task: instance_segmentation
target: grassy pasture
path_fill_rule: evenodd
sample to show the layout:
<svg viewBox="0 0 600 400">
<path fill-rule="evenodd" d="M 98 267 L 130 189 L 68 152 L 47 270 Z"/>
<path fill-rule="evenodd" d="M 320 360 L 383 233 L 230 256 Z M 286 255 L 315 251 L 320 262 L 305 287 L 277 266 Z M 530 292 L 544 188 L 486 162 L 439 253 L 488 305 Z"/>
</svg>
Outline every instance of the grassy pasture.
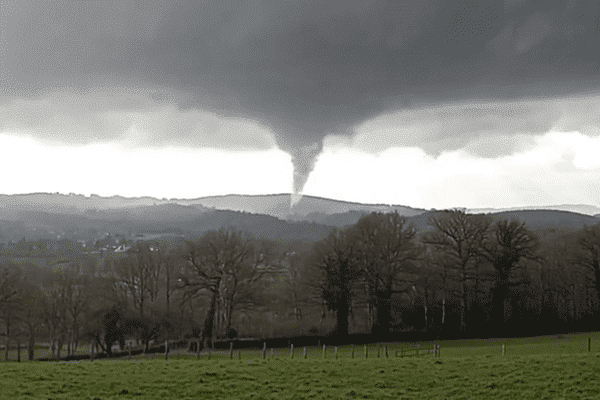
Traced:
<svg viewBox="0 0 600 400">
<path fill-rule="evenodd" d="M 358 398 L 385 399 L 460 399 L 464 398 L 573 399 L 598 398 L 600 394 L 600 380 L 597 376 L 597 366 L 600 362 L 600 355 L 593 353 L 503 357 L 454 357 L 445 359 L 419 358 L 360 359 L 242 360 L 147 360 L 58 363 L 7 363 L 0 366 L 1 398 L 58 399 L 124 399 L 128 398 L 245 399 Z"/>
<path fill-rule="evenodd" d="M 369 345 L 369 358 L 365 360 L 362 346 L 355 346 L 355 359 L 350 358 L 351 346 L 338 348 L 339 359 L 333 359 L 333 348 L 328 348 L 327 359 L 322 360 L 322 348 L 309 347 L 307 360 L 303 359 L 303 347 L 297 348 L 293 360 L 289 359 L 289 349 L 276 349 L 273 359 L 269 348 L 266 361 L 262 359 L 262 349 L 243 349 L 241 361 L 236 350 L 233 360 L 229 360 L 229 350 L 212 351 L 210 361 L 207 352 L 201 352 L 201 361 L 182 349 L 174 350 L 166 362 L 163 355 L 137 356 L 130 360 L 111 360 L 71 362 L 0 363 L 0 398 L 58 399 L 195 398 L 250 399 L 355 398 L 388 399 L 440 399 L 489 398 L 548 399 L 587 399 L 600 398 L 600 378 L 596 375 L 600 365 L 600 334 L 595 333 L 516 339 L 441 341 L 441 357 L 395 358 L 392 351 L 400 348 L 400 344 L 388 344 L 390 358 L 377 357 L 377 345 Z M 587 352 L 587 339 L 592 336 L 592 352 Z M 501 355 L 501 343 L 506 343 L 506 356 Z M 429 347 L 429 343 L 422 343 L 421 347 Z"/>
</svg>

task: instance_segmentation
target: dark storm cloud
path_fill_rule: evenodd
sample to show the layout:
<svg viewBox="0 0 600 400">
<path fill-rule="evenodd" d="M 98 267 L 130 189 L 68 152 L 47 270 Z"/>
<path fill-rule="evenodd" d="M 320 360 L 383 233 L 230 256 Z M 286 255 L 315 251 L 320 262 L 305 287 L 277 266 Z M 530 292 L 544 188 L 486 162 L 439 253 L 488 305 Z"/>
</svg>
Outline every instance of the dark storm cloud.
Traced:
<svg viewBox="0 0 600 400">
<path fill-rule="evenodd" d="M 17 3 L 3 14 L 1 37 L 3 55 L 0 67 L 2 99 L 8 114 L 17 98 L 41 102 L 58 89 L 84 97 L 103 90 L 114 90 L 114 97 L 104 109 L 71 111 L 73 129 L 61 126 L 61 141 L 81 141 L 81 121 L 96 112 L 99 129 L 108 138 L 111 128 L 101 128 L 108 111 L 128 109 L 119 105 L 120 98 L 128 98 L 134 88 L 143 92 L 146 100 L 131 104 L 130 108 L 154 111 L 171 105 L 174 124 L 178 113 L 197 111 L 258 121 L 272 130 L 280 147 L 294 156 L 296 173 L 305 180 L 327 133 L 351 135 L 356 126 L 387 111 L 418 109 L 418 104 L 439 105 L 456 102 L 512 102 L 511 108 L 524 114 L 516 119 L 488 113 L 493 128 L 482 126 L 480 117 L 438 117 L 445 122 L 458 122 L 454 128 L 431 134 L 426 143 L 455 143 L 454 138 L 479 137 L 483 134 L 506 135 L 544 131 L 557 114 L 527 106 L 527 102 L 598 91 L 598 49 L 600 45 L 600 21 L 598 2 L 558 0 L 528 1 L 437 1 L 427 0 L 383 2 L 357 1 L 319 1 L 67 2 Z M 198 124 L 190 122 L 176 129 L 156 128 L 155 136 L 158 142 L 206 135 L 197 131 Z M 103 139 L 88 120 L 90 140 Z M 579 126 L 576 118 L 568 123 L 573 127 Z M 521 121 L 516 126 L 502 121 Z M 417 111 L 410 118 L 420 118 Z M 422 124 L 430 117 L 424 114 Z"/>
<path fill-rule="evenodd" d="M 357 135 L 353 141 L 353 145 L 370 152 L 379 152 L 391 147 L 400 147 L 405 146 L 420 147 L 430 154 L 438 155 L 443 151 L 462 149 L 479 156 L 489 158 L 513 154 L 515 151 L 522 150 L 533 144 L 533 135 L 545 133 L 552 129 L 564 131 L 577 131 L 592 136 L 600 135 L 600 96 L 586 96 L 581 94 L 576 97 L 559 99 L 545 98 L 523 101 L 491 101 L 481 102 L 475 101 L 455 103 L 420 105 L 418 108 L 403 110 L 378 117 L 359 126 Z"/>
</svg>

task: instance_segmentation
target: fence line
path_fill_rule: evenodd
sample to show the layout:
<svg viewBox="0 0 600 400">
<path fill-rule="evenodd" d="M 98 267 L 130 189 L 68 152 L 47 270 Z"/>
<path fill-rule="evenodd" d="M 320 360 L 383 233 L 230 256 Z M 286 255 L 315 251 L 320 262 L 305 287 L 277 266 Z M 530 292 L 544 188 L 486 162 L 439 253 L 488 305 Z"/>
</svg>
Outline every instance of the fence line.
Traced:
<svg viewBox="0 0 600 400">
<path fill-rule="evenodd" d="M 436 358 L 441 356 L 441 346 L 437 344 L 422 346 L 420 344 L 412 345 L 408 345 L 401 343 L 399 349 L 395 349 L 393 356 L 401 358 L 408 357 L 431 356 Z M 4 361 L 12 361 L 21 362 L 21 343 L 17 340 L 16 347 L 12 346 L 4 345 L 5 354 Z M 383 357 L 390 358 L 388 344 L 377 343 L 376 348 L 377 358 Z M 90 344 L 89 359 L 92 363 L 99 355 L 97 343 Z M 267 359 L 267 342 L 263 342 L 263 345 L 258 354 L 251 352 L 252 357 L 259 357 L 262 353 L 262 359 Z M 171 348 L 169 341 L 164 341 L 164 355 L 167 361 Z M 369 345 L 363 345 L 363 358 L 367 359 L 375 356 L 369 354 Z M 505 341 L 500 345 L 501 355 L 503 356 L 507 355 L 509 349 Z M 132 346 L 129 342 L 126 347 L 126 353 L 122 357 L 127 356 L 130 361 L 132 358 Z M 332 358 L 331 356 L 327 357 L 327 345 L 323 344 L 321 350 L 321 359 Z M 28 341 L 27 347 L 28 361 L 34 361 L 32 349 Z M 195 340 L 196 346 L 196 359 L 200 359 L 200 340 Z M 308 346 L 303 346 L 302 359 L 308 359 L 309 350 Z M 338 359 L 340 355 L 339 346 L 334 346 L 333 359 Z M 229 359 L 233 360 L 234 344 L 232 340 L 229 347 Z M 350 358 L 355 359 L 355 344 L 350 344 Z M 213 355 L 213 348 L 204 347 L 207 351 L 207 359 L 211 359 Z M 591 353 L 592 349 L 591 337 L 587 337 L 587 351 Z M 290 342 L 290 359 L 294 359 L 294 344 Z M 16 349 L 16 361 L 14 356 L 10 360 L 8 352 L 12 349 Z M 275 358 L 275 348 L 270 348 L 270 358 Z M 238 349 L 238 359 L 242 359 L 242 349 Z M 176 356 L 177 360 L 181 358 L 178 352 Z M 155 358 L 151 354 L 150 358 Z"/>
</svg>

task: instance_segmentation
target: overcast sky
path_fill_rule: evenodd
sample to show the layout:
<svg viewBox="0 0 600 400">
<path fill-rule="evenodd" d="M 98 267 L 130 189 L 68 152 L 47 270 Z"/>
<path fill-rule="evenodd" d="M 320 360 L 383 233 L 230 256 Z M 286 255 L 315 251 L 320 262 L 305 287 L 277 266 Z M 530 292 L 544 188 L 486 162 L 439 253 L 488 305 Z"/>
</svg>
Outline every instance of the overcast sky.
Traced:
<svg viewBox="0 0 600 400">
<path fill-rule="evenodd" d="M 570 203 L 600 205 L 600 2 L 572 0 L 374 1 L 214 1 L 170 2 L 166 1 L 0 2 L 0 193 L 58 192 L 86 194 L 188 198 L 222 194 L 261 194 L 294 192 L 359 202 L 391 203 L 425 208 L 468 207 L 503 207 Z"/>
</svg>

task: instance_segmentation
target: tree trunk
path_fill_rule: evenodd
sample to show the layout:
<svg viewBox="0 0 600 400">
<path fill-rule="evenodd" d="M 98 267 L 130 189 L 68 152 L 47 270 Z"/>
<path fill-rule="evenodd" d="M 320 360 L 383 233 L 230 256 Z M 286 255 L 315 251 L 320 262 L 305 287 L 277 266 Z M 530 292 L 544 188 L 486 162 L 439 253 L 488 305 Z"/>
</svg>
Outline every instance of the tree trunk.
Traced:
<svg viewBox="0 0 600 400">
<path fill-rule="evenodd" d="M 233 302 L 232 299 L 229 299 L 227 305 L 227 311 L 226 319 L 227 317 L 226 326 L 226 335 L 229 335 L 231 327 L 232 321 Z"/>
<path fill-rule="evenodd" d="M 339 338 L 343 338 L 347 337 L 349 328 L 350 299 L 346 296 L 344 296 L 340 303 L 336 312 L 336 322 L 335 335 Z"/>
<path fill-rule="evenodd" d="M 447 277 L 447 270 L 446 265 L 444 262 L 443 269 L 443 278 L 442 299 L 442 316 L 441 325 L 441 329 L 443 332 L 445 327 L 446 305 L 446 299 Z"/>
<path fill-rule="evenodd" d="M 110 335 L 107 333 L 105 336 L 104 340 L 105 342 L 105 349 L 107 356 L 107 358 L 111 358 L 112 356 L 112 343 Z"/>
<path fill-rule="evenodd" d="M 425 283 L 424 303 L 424 313 L 425 327 L 425 331 L 428 331 L 428 309 L 427 304 L 429 291 L 428 288 L 428 284 L 427 279 Z"/>
<path fill-rule="evenodd" d="M 595 285 L 597 301 L 596 306 L 596 317 L 598 316 L 598 312 L 600 307 L 600 269 L 596 268 L 594 272 L 595 278 Z"/>
<path fill-rule="evenodd" d="M 391 312 L 391 295 L 388 293 L 382 294 L 378 297 L 378 304 L 376 316 L 376 334 L 384 334 L 389 333 L 389 329 L 391 324 L 392 317 Z"/>
<path fill-rule="evenodd" d="M 460 331 L 464 333 L 466 329 L 466 322 L 465 318 L 466 310 L 465 310 L 467 298 L 467 289 L 465 276 L 464 269 L 461 273 L 461 284 L 460 311 Z"/>
<path fill-rule="evenodd" d="M 167 315 L 170 315 L 170 266 L 170 262 L 165 263 L 166 271 L 166 307 Z"/>
<path fill-rule="evenodd" d="M 216 307 L 217 300 L 218 296 L 218 285 L 216 285 L 216 289 L 212 290 L 212 294 L 210 306 L 206 317 L 203 326 L 201 340 L 202 338 L 203 343 L 206 338 L 212 340 L 213 332 Z"/>
<path fill-rule="evenodd" d="M 319 332 L 323 332 L 323 325 L 327 315 L 327 306 L 324 304 L 322 304 L 321 313 L 319 324 Z"/>
<path fill-rule="evenodd" d="M 61 334 L 58 339 L 57 348 L 56 358 L 59 359 L 60 359 L 62 347 L 63 347 L 63 343 L 64 339 L 62 334 Z"/>
<path fill-rule="evenodd" d="M 498 330 L 504 333 L 506 325 L 506 301 L 508 297 L 508 277 L 506 274 L 502 274 L 496 282 L 495 286 L 492 292 L 492 311 L 493 309 L 492 317 Z"/>
<path fill-rule="evenodd" d="M 34 331 L 32 327 L 30 326 L 29 334 L 28 347 L 28 359 L 29 361 L 33 361 L 34 357 L 34 352 L 35 340 Z"/>
<path fill-rule="evenodd" d="M 6 320 L 6 329 L 5 334 L 6 332 L 5 343 L 5 361 L 8 361 L 10 344 L 10 320 L 8 317 Z"/>
</svg>

